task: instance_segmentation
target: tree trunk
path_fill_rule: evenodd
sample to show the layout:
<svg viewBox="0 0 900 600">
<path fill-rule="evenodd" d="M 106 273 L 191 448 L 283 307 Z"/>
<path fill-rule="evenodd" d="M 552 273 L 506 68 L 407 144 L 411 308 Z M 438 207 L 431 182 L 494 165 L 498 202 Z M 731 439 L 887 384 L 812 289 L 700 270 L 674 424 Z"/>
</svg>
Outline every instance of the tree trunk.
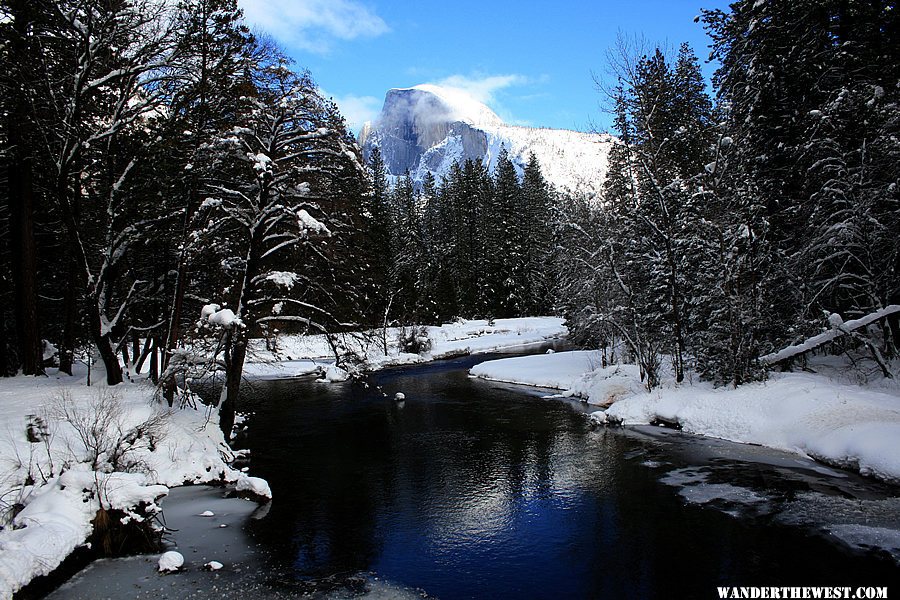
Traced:
<svg viewBox="0 0 900 600">
<path fill-rule="evenodd" d="M 249 307 L 254 296 L 253 280 L 259 271 L 263 240 L 263 227 L 257 227 L 252 230 L 241 286 L 236 290 L 237 306 L 236 316 L 240 319 L 244 319 L 244 323 L 236 322 L 228 325 L 229 329 L 226 333 L 225 355 L 226 379 L 219 408 L 220 427 L 227 442 L 230 438 L 232 432 L 248 342 L 249 331 L 252 326 L 252 317 Z M 260 205 L 265 206 L 266 190 L 260 192 Z"/>
<path fill-rule="evenodd" d="M 223 392 L 223 400 L 219 408 L 219 423 L 226 440 L 230 439 L 234 425 L 243 368 L 246 356 L 247 340 L 243 332 L 238 332 L 237 336 L 230 339 L 231 350 L 226 352 L 226 379 Z M 230 333 L 226 335 L 232 336 L 234 334 Z"/>
<path fill-rule="evenodd" d="M 180 340 L 180 329 L 189 272 L 188 267 L 188 258 L 186 250 L 188 243 L 188 234 L 193 216 L 193 208 L 196 204 L 196 185 L 191 185 L 187 196 L 188 200 L 185 212 L 181 237 L 182 250 L 179 255 L 177 268 L 176 283 L 163 357 L 162 366 L 163 373 L 168 369 L 171 356 L 177 347 Z M 176 387 L 174 373 L 164 382 L 164 396 L 169 405 L 172 406 Z"/>
<path fill-rule="evenodd" d="M 16 266 L 13 270 L 16 324 L 16 333 L 19 357 L 25 375 L 43 375 L 41 343 L 38 321 L 36 285 L 36 250 L 33 224 L 33 190 L 30 158 L 19 159 L 14 158 L 10 161 L 8 178 L 9 184 L 11 255 L 11 262 Z"/>
<path fill-rule="evenodd" d="M 68 270 L 66 287 L 64 297 L 64 320 L 62 344 L 59 351 L 60 371 L 72 376 L 73 370 L 78 309 L 77 280 L 75 273 L 75 267 L 71 259 L 63 260 Z"/>
<path fill-rule="evenodd" d="M 9 356 L 9 345 L 7 342 L 8 336 L 6 318 L 6 311 L 0 308 L 0 335 L 3 341 L 0 341 L 0 377 L 6 377 L 10 375 L 10 371 L 9 367 L 10 363 Z M 5 288 L 0 293 L 0 295 L 5 296 Z"/>
<path fill-rule="evenodd" d="M 30 122 L 28 102 L 24 90 L 24 73 L 13 73 L 14 77 L 20 85 L 11 87 L 6 91 L 14 93 L 8 115 L 9 123 L 7 129 L 9 149 L 8 174 L 8 188 L 10 247 L 14 286 L 14 306 L 18 356 L 24 375 L 43 375 L 43 356 L 37 308 L 37 253 L 34 235 L 34 215 L 33 160 L 29 140 L 34 138 L 28 131 Z M 10 5 L 14 21 L 15 34 L 10 43 L 11 65 L 18 65 L 23 70 L 28 63 L 27 39 L 30 17 L 29 2 L 20 0 Z"/>
<path fill-rule="evenodd" d="M 138 331 L 133 331 L 132 334 L 132 352 L 131 352 L 133 360 L 137 362 L 140 356 L 141 347 L 140 344 L 140 337 Z M 135 370 L 135 375 L 139 374 L 137 367 Z"/>
<path fill-rule="evenodd" d="M 158 338 L 154 337 L 153 339 L 150 357 L 150 361 L 149 374 L 150 378 L 153 383 L 158 383 L 160 371 L 159 368 L 159 360 L 160 354 L 159 350 L 160 346 Z M 169 402 L 169 406 L 171 406 L 172 402 Z"/>
<path fill-rule="evenodd" d="M 900 313 L 888 316 L 886 320 L 887 327 L 890 331 L 889 340 L 887 335 L 885 342 L 886 350 L 890 358 L 897 356 L 900 351 Z M 890 304 L 900 304 L 900 292 L 889 298 Z M 900 253 L 898 253 L 895 262 L 895 272 L 900 274 Z"/>
<path fill-rule="evenodd" d="M 139 350 L 137 354 L 138 358 L 135 365 L 135 370 L 136 374 L 139 374 L 143 367 L 143 365 L 149 355 L 152 348 L 153 348 L 152 344 L 153 336 L 148 335 L 144 343 L 143 350 Z"/>
<path fill-rule="evenodd" d="M 117 385 L 123 381 L 123 372 L 117 356 L 113 349 L 110 339 L 106 336 L 99 336 L 94 340 L 104 364 L 107 375 L 106 379 L 109 386 Z"/>
<path fill-rule="evenodd" d="M 113 386 L 123 382 L 123 372 L 116 353 L 111 342 L 109 335 L 102 332 L 100 313 L 98 307 L 92 307 L 91 314 L 91 335 L 94 343 L 97 348 L 106 370 L 106 378 L 108 386 Z"/>
<path fill-rule="evenodd" d="M 132 367 L 131 358 L 127 343 L 122 343 L 121 346 L 122 361 L 126 369 L 131 369 Z"/>
<path fill-rule="evenodd" d="M 176 285 L 163 359 L 162 364 L 162 369 L 164 373 L 168 368 L 171 355 L 177 347 L 180 337 L 180 324 L 187 278 L 186 258 L 183 253 L 179 262 Z M 173 405 L 176 384 L 174 372 L 166 378 L 163 388 L 163 395 L 169 406 Z"/>
</svg>

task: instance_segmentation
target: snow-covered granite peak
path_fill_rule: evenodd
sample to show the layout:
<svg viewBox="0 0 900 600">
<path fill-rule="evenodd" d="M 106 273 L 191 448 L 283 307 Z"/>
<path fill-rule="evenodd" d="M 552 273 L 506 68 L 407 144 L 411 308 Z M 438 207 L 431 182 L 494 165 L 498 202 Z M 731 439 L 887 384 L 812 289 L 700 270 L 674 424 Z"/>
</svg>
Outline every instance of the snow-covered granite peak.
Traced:
<svg viewBox="0 0 900 600">
<path fill-rule="evenodd" d="M 377 121 L 364 124 L 358 140 L 367 160 L 374 146 L 380 147 L 389 174 L 399 176 L 409 171 L 413 179 L 420 182 L 428 171 L 438 179 L 448 173 L 454 161 L 480 160 L 492 170 L 502 147 L 506 149 L 520 173 L 533 152 L 537 158 L 546 179 L 558 188 L 573 191 L 597 192 L 606 175 L 608 151 L 613 139 L 607 135 L 555 129 L 525 127 L 508 125 L 487 106 L 458 89 L 423 84 L 408 88 L 395 88 L 387 92 L 382 110 Z"/>
</svg>

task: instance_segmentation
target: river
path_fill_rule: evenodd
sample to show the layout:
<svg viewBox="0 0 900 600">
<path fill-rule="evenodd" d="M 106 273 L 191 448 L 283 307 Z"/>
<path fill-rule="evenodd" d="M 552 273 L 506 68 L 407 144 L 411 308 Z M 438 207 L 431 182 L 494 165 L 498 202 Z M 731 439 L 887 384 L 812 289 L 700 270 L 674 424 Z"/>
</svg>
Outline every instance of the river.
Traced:
<svg viewBox="0 0 900 600">
<path fill-rule="evenodd" d="M 194 545 L 185 573 L 163 577 L 152 572 L 151 559 L 100 561 L 54 594 L 54 598 L 107 597 L 202 598 L 215 586 L 216 597 L 261 598 L 278 596 L 492 598 L 634 598 L 715 597 L 717 585 L 887 586 L 900 580 L 900 503 L 898 489 L 777 451 L 696 437 L 658 428 L 591 429 L 580 402 L 544 398 L 536 391 L 469 378 L 467 368 L 490 357 L 484 355 L 378 372 L 367 387 L 350 383 L 325 384 L 307 380 L 255 382 L 247 385 L 248 433 L 239 443 L 251 450 L 252 473 L 270 481 L 275 499 L 264 514 L 246 520 L 247 510 L 224 530 L 231 531 L 231 559 L 220 540 L 204 546 L 185 531 L 178 548 Z M 192 524 L 217 492 L 206 490 L 207 497 L 166 500 Z M 206 573 L 197 566 L 214 558 L 226 565 L 220 572 Z M 216 512 L 224 517 L 231 510 L 222 504 Z M 393 399 L 398 391 L 406 395 L 402 404 Z"/>
</svg>

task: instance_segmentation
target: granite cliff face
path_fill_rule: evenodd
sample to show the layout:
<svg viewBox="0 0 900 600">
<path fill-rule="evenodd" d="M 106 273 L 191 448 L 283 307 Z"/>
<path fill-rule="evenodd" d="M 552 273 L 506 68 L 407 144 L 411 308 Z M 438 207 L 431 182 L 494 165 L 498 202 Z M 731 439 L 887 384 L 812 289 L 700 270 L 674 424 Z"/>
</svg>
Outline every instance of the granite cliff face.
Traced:
<svg viewBox="0 0 900 600">
<path fill-rule="evenodd" d="M 387 92 L 382 111 L 377 121 L 365 125 L 360 132 L 359 141 L 367 160 L 374 146 L 380 147 L 388 172 L 397 177 L 409 171 L 414 180 L 421 181 L 427 171 L 439 178 L 448 172 L 454 161 L 481 160 L 492 170 L 501 149 L 505 147 L 520 173 L 533 151 L 540 163 L 545 177 L 560 189 L 590 192 L 598 191 L 606 174 L 607 153 L 611 143 L 610 136 L 571 131 L 508 126 L 490 109 L 460 91 L 431 85 L 422 85 L 411 88 L 393 89 Z"/>
</svg>

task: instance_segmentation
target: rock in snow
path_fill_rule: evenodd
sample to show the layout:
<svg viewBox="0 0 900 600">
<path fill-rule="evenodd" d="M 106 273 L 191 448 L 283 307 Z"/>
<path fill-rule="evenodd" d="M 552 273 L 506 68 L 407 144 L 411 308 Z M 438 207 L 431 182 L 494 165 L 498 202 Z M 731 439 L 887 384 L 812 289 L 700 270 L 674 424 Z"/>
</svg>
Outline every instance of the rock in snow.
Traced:
<svg viewBox="0 0 900 600">
<path fill-rule="evenodd" d="M 257 477 L 243 476 L 237 480 L 235 489 L 238 495 L 255 497 L 257 499 L 267 500 L 272 498 L 272 493 L 269 484 L 263 479 Z"/>
<path fill-rule="evenodd" d="M 176 551 L 167 551 L 160 556 L 158 563 L 158 568 L 160 572 L 169 573 L 178 571 L 184 565 L 184 558 L 182 554 Z"/>
</svg>

